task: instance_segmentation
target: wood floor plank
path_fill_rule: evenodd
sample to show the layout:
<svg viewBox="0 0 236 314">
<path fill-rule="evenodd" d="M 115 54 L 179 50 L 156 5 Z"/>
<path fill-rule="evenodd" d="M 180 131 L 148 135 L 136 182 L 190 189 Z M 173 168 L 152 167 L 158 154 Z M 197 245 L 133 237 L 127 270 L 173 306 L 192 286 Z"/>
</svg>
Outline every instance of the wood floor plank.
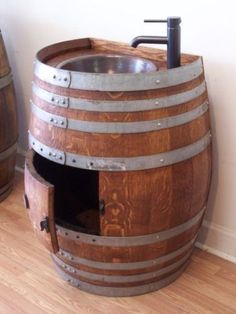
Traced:
<svg viewBox="0 0 236 314">
<path fill-rule="evenodd" d="M 235 309 L 236 301 L 235 297 L 228 293 L 223 287 L 221 288 L 217 287 L 213 284 L 212 283 L 208 283 L 207 280 L 203 279 L 200 278 L 200 273 L 198 272 L 191 275 L 186 272 L 182 276 L 182 282 L 184 286 L 197 292 L 199 292 L 199 298 L 200 300 L 202 296 L 206 296 L 210 303 L 210 301 L 215 301 L 215 306 L 216 310 L 220 310 L 218 309 L 223 306 L 225 311 L 225 313 L 231 313 L 230 311 L 234 310 L 234 314 L 236 311 L 236 307 Z"/>
<path fill-rule="evenodd" d="M 177 304 L 184 310 L 188 313 L 195 313 L 200 314 L 204 313 L 219 314 L 233 314 L 234 312 L 231 308 L 226 307 L 215 300 L 210 298 L 207 294 L 198 291 L 192 287 L 192 284 L 186 283 L 185 278 L 181 278 L 175 282 L 175 285 L 171 285 L 168 287 L 166 292 L 160 291 L 161 294 L 162 292 L 167 300 L 172 300 L 172 303 L 176 306 Z"/>
<path fill-rule="evenodd" d="M 197 275 L 198 280 L 202 280 L 203 282 L 216 288 L 223 291 L 223 293 L 227 293 L 228 296 L 232 296 L 235 297 L 235 305 L 236 303 L 236 294 L 235 283 L 234 281 L 230 281 L 218 275 L 220 273 L 219 272 L 213 275 L 213 276 L 206 272 L 204 268 L 203 269 L 200 273 L 199 273 L 196 268 L 200 265 L 196 265 L 193 261 L 188 270 L 188 274 L 189 274 L 194 277 L 196 277 Z"/>
<path fill-rule="evenodd" d="M 172 284 L 156 292 L 140 296 L 121 298 L 111 298 L 93 295 L 79 290 L 61 280 L 54 269 L 49 253 L 39 242 L 34 234 L 26 211 L 23 206 L 22 198 L 23 190 L 23 175 L 17 172 L 14 190 L 10 196 L 0 204 L 0 314 L 75 314 L 209 314 L 236 314 L 236 265 L 205 252 L 196 249 L 184 274 Z"/>
<path fill-rule="evenodd" d="M 36 306 L 31 302 L 21 297 L 20 294 L 15 293 L 11 288 L 5 285 L 1 284 L 0 285 L 0 289 L 1 293 L 0 300 L 0 308 L 1 314 L 32 314 L 30 313 L 39 314 L 46 314 L 46 312 Z"/>
</svg>

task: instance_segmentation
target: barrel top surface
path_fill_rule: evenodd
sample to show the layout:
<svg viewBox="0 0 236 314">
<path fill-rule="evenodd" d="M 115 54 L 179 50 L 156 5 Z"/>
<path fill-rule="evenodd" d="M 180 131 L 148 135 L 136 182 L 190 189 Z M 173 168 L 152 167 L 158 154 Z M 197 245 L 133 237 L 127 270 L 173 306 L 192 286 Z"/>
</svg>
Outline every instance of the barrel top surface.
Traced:
<svg viewBox="0 0 236 314">
<path fill-rule="evenodd" d="M 185 54 L 182 54 L 181 59 L 182 66 L 177 68 L 166 70 L 166 51 L 152 48 L 133 48 L 128 45 L 114 42 L 87 38 L 58 43 L 44 48 L 39 51 L 36 57 L 35 68 L 34 73 L 39 79 L 55 86 L 83 90 L 112 91 L 127 91 L 150 90 L 163 88 L 171 86 L 175 86 L 192 80 L 199 76 L 203 71 L 202 59 L 198 56 Z M 84 55 L 99 54 L 104 54 L 104 52 L 111 54 L 120 54 L 144 58 L 158 65 L 160 70 L 156 71 L 136 73 L 95 73 L 81 72 L 62 69 L 59 66 L 66 60 Z"/>
</svg>

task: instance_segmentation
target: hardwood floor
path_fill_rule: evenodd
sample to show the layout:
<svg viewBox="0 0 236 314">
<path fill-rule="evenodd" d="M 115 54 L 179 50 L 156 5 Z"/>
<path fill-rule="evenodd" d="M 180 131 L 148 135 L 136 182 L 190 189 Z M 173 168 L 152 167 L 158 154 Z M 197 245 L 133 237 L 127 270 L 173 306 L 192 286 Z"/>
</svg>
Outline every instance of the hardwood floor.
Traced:
<svg viewBox="0 0 236 314">
<path fill-rule="evenodd" d="M 17 172 L 15 187 L 12 193 L 4 202 L 0 203 L 0 314 L 9 314 L 28 313 L 32 314 L 47 313 L 67 314 L 71 313 L 88 314 L 147 314 L 162 313 L 166 314 L 185 313 L 220 313 L 224 314 L 231 313 L 236 313 L 236 265 L 200 250 L 196 249 L 187 270 L 179 279 L 167 287 L 155 292 L 141 296 L 125 298 L 110 298 L 97 296 L 86 293 L 68 285 L 59 278 L 54 269 L 48 252 L 44 249 L 34 236 L 26 211 L 23 206 L 22 196 L 23 192 L 23 175 Z"/>
</svg>

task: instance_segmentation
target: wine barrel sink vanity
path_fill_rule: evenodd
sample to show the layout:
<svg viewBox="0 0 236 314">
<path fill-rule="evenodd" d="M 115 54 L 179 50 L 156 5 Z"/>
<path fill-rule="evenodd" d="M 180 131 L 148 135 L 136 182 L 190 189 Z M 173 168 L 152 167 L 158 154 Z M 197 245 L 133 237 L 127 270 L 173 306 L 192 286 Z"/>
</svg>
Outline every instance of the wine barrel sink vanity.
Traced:
<svg viewBox="0 0 236 314">
<path fill-rule="evenodd" d="M 168 66 L 166 51 L 147 47 L 136 47 L 141 38 L 133 42 L 133 47 L 127 44 L 91 38 L 86 38 L 53 44 L 39 51 L 36 57 L 32 90 L 32 111 L 29 133 L 30 148 L 26 159 L 25 176 L 25 203 L 36 234 L 49 251 L 57 272 L 69 283 L 91 293 L 109 296 L 130 296 L 154 291 L 174 281 L 184 270 L 189 260 L 205 211 L 211 176 L 211 138 L 209 120 L 208 100 L 202 57 L 186 54 L 179 54 L 179 67 Z"/>
</svg>

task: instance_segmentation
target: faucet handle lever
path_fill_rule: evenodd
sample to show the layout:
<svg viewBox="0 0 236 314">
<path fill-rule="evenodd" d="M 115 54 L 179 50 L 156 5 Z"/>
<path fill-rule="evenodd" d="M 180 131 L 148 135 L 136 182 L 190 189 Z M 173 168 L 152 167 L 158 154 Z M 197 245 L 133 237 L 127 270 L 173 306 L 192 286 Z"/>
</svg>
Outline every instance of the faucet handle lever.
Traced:
<svg viewBox="0 0 236 314">
<path fill-rule="evenodd" d="M 144 20 L 144 23 L 167 23 L 167 26 L 171 28 L 175 28 L 180 26 L 179 25 L 181 22 L 181 18 L 177 16 L 169 16 L 171 17 L 167 17 L 167 19 L 163 20 L 165 19 L 150 19 Z"/>
<path fill-rule="evenodd" d="M 167 23 L 167 20 L 157 19 L 159 20 L 154 19 L 156 20 L 152 19 L 146 19 L 145 18 L 144 23 Z"/>
</svg>

